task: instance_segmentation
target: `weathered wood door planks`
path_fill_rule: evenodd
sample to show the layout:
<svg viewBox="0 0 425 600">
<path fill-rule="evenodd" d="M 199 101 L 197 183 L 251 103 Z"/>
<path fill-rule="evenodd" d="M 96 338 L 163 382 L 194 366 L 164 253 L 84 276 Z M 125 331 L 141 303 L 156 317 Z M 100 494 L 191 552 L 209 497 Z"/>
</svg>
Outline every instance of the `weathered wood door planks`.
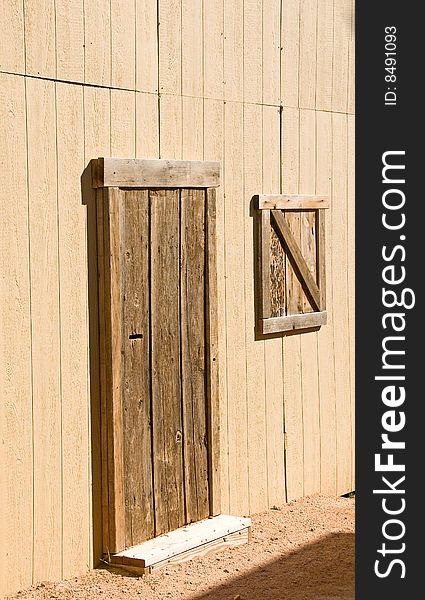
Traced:
<svg viewBox="0 0 425 600">
<path fill-rule="evenodd" d="M 104 551 L 113 553 L 189 523 L 203 519 L 217 511 L 218 497 L 212 498 L 212 488 L 219 489 L 216 480 L 218 455 L 217 402 L 216 364 L 217 330 L 215 302 L 216 290 L 211 265 L 215 264 L 215 244 L 210 232 L 215 230 L 215 191 L 211 189 L 134 189 L 113 187 L 98 190 L 99 295 L 101 370 L 104 519 Z"/>
</svg>

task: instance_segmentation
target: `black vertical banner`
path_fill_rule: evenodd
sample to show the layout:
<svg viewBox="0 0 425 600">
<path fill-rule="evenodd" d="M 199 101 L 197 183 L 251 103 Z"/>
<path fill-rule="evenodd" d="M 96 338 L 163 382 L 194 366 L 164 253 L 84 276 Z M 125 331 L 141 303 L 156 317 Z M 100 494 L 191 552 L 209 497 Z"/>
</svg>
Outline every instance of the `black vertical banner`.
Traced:
<svg viewBox="0 0 425 600">
<path fill-rule="evenodd" d="M 356 5 L 356 446 L 356 594 L 357 600 L 380 599 L 411 599 L 423 596 L 423 551 L 425 502 L 422 490 L 425 477 L 425 438 L 423 377 L 425 373 L 424 326 L 425 221 L 424 216 L 425 193 L 424 186 L 425 171 L 423 86 L 424 26 L 419 14 L 420 3 L 357 0 Z"/>
</svg>

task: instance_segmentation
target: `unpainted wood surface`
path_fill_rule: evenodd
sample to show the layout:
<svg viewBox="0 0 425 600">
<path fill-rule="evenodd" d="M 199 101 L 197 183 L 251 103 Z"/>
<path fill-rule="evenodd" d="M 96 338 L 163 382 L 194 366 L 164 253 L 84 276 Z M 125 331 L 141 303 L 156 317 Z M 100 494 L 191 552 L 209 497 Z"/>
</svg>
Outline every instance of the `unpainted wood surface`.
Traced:
<svg viewBox="0 0 425 600">
<path fill-rule="evenodd" d="M 126 518 L 125 527 L 125 543 L 127 547 L 146 539 L 150 539 L 154 534 L 153 480 L 151 452 L 151 401 L 150 388 L 151 382 L 150 363 L 149 266 L 149 192 L 145 191 L 126 191 L 122 193 L 120 211 L 122 212 L 123 244 L 121 251 L 123 255 L 122 321 L 121 321 L 124 358 L 122 387 L 123 419 L 124 489 Z"/>
<path fill-rule="evenodd" d="M 294 210 L 323 209 L 329 208 L 328 196 L 303 195 L 275 194 L 260 194 L 258 198 L 258 209 L 267 209 Z"/>
<path fill-rule="evenodd" d="M 205 190 L 181 190 L 181 278 L 180 289 L 182 385 L 183 437 L 186 516 L 185 521 L 191 523 L 207 517 L 209 512 L 207 405 L 206 389 L 205 300 L 205 264 L 206 260 L 205 247 Z"/>
<path fill-rule="evenodd" d="M 181 390 L 179 305 L 176 301 L 179 295 L 179 190 L 162 191 L 150 192 L 151 206 L 151 305 L 152 367 L 153 376 L 152 387 L 152 417 L 154 473 L 155 531 L 156 535 L 175 529 L 183 525 L 185 521 L 182 422 L 180 395 Z M 160 501 L 168 496 L 168 502 Z"/>
<path fill-rule="evenodd" d="M 215 187 L 219 185 L 219 176 L 220 164 L 214 161 L 179 161 L 152 159 L 130 159 L 100 158 L 92 163 L 93 181 L 93 187 L 114 187 L 173 188 L 200 188 Z"/>
</svg>

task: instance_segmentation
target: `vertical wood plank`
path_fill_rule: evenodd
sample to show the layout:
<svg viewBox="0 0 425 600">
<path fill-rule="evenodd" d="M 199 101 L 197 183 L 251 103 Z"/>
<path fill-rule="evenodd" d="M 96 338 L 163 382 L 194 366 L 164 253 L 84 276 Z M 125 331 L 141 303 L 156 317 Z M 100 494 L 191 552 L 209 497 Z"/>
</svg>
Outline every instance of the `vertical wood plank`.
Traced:
<svg viewBox="0 0 425 600">
<path fill-rule="evenodd" d="M 263 38 L 263 0 L 244 0 L 243 13 L 243 38 L 250 41 L 243 46 L 243 94 L 244 102 L 249 102 L 261 104 L 263 95 L 263 50 L 262 46 Z"/>
<path fill-rule="evenodd" d="M 111 75 L 111 83 L 112 87 L 125 88 L 130 90 L 134 90 L 136 85 L 135 44 L 135 39 L 136 33 L 135 28 L 136 20 L 134 0 L 110 0 L 111 12 Z"/>
<path fill-rule="evenodd" d="M 218 400 L 220 447 L 220 470 L 219 474 L 220 486 L 221 511 L 229 513 L 228 458 L 228 426 L 227 395 L 227 355 L 225 305 L 225 233 L 224 229 L 225 215 L 223 186 L 225 165 L 224 160 L 224 106 L 221 100 L 204 99 L 204 160 L 219 160 L 222 165 L 222 182 L 220 187 L 216 189 L 216 247 L 217 255 L 216 259 L 217 277 L 217 313 L 218 325 L 217 332 L 218 364 Z"/>
<path fill-rule="evenodd" d="M 287 193 L 298 193 L 298 188 L 299 184 L 298 179 L 300 155 L 300 111 L 292 109 L 284 109 L 282 121 L 282 148 L 283 152 L 282 165 L 282 169 L 283 185 Z M 286 263 L 286 311 L 287 315 L 302 313 L 304 293 L 301 285 L 288 257 Z M 288 212 L 285 218 L 295 239 L 299 242 L 301 241 L 301 215 L 297 212 Z"/>
<path fill-rule="evenodd" d="M 282 3 L 275 0 L 263 0 L 262 13 L 263 29 L 262 33 L 263 49 L 262 65 L 263 79 L 263 89 L 262 100 L 263 104 L 267 104 L 279 106 L 281 99 L 280 79 L 281 57 L 281 17 Z"/>
<path fill-rule="evenodd" d="M 225 289 L 226 297 L 225 302 L 227 354 L 227 400 L 229 459 L 229 488 L 230 510 L 232 514 L 248 514 L 249 508 L 248 468 L 247 459 L 246 357 L 245 320 L 246 313 L 244 291 L 245 278 L 244 271 L 240 266 L 244 260 L 244 232 L 241 226 L 245 217 L 245 212 L 248 208 L 243 196 L 243 156 L 241 152 L 243 140 L 243 112 L 241 104 L 232 102 L 225 105 L 225 155 L 226 167 L 224 175 L 225 195 L 225 218 L 224 229 L 226 273 Z"/>
<path fill-rule="evenodd" d="M 87 455 L 89 430 L 88 413 L 88 350 L 86 230 L 86 210 L 81 201 L 81 189 L 80 178 L 84 168 L 83 91 L 81 87 L 67 84 L 56 84 L 57 104 L 58 202 L 59 244 L 59 262 L 61 349 L 62 412 L 63 542 L 63 577 L 69 577 L 77 571 L 82 573 L 89 565 L 88 541 L 90 537 L 89 522 L 89 477 Z M 75 279 L 75 269 L 80 273 L 80 279 Z"/>
<path fill-rule="evenodd" d="M 206 387 L 208 430 L 209 493 L 209 507 L 211 517 L 222 513 L 221 494 L 221 454 L 220 433 L 221 427 L 219 377 L 219 340 L 218 336 L 219 322 L 218 316 L 217 271 L 216 200 L 216 188 L 206 189 Z"/>
<path fill-rule="evenodd" d="M 209 513 L 208 460 L 207 443 L 207 411 L 205 377 L 206 370 L 205 351 L 205 229 L 205 190 L 181 190 L 181 270 L 180 303 L 181 333 L 183 440 L 186 517 L 186 522 L 193 522 L 208 517 Z"/>
<path fill-rule="evenodd" d="M 348 229 L 347 236 L 348 255 L 347 260 L 348 294 L 349 345 L 349 362 L 350 384 L 351 412 L 351 452 L 352 456 L 351 477 L 351 490 L 355 490 L 355 267 L 355 117 L 348 114 L 347 121 L 347 136 L 348 148 L 347 157 L 348 199 L 347 222 Z"/>
<path fill-rule="evenodd" d="M 25 5 L 25 43 L 26 73 L 32 75 L 38 75 L 51 78 L 56 77 L 56 46 L 55 23 L 55 4 L 54 0 L 26 0 Z"/>
<path fill-rule="evenodd" d="M 0 596 L 28 587 L 32 582 L 33 536 L 33 498 L 32 371 L 28 212 L 28 205 L 25 114 L 25 84 L 23 78 L 0 74 L 0 117 L 2 125 L 0 129 L 0 198 L 2 209 L 0 213 L 0 225 L 2 233 L 0 245 L 0 268 L 2 275 L 0 285 L 0 384 L 2 400 L 0 404 L 0 436 L 3 442 L 0 458 L 1 477 L 0 498 Z"/>
<path fill-rule="evenodd" d="M 109 439 L 109 427 L 107 404 L 107 350 L 106 337 L 110 330 L 108 323 L 107 296 L 108 283 L 106 279 L 107 273 L 107 255 L 106 242 L 108 238 L 108 193 L 106 189 L 101 188 L 96 191 L 96 199 L 97 267 L 96 271 L 98 298 L 98 328 L 94 332 L 98 334 L 99 352 L 99 437 L 93 433 L 93 443 L 97 441 L 101 444 L 101 450 L 99 454 L 100 465 L 101 501 L 101 509 L 100 513 L 102 521 L 101 528 L 100 553 L 98 558 L 102 559 L 103 554 L 111 551 L 110 537 L 111 523 L 113 531 L 113 522 L 111 515 L 109 499 L 108 449 Z M 92 393 L 97 390 L 92 387 Z M 97 521 L 93 520 L 94 526 Z"/>
<path fill-rule="evenodd" d="M 223 99 L 224 71 L 224 9 L 223 0 L 203 0 L 203 22 L 204 38 L 203 47 L 204 97 L 211 99 Z"/>
<path fill-rule="evenodd" d="M 24 34 L 24 25 L 23 4 L 21 0 L 10 0 L 0 4 L 0 23 L 8 25 L 2 28 L 2 37 L 0 45 L 0 70 L 15 73 L 25 73 Z"/>
<path fill-rule="evenodd" d="M 300 0 L 300 21 L 299 82 L 299 104 L 300 108 L 315 108 L 316 102 L 316 72 L 317 66 L 316 62 L 317 42 L 317 8 L 318 0 Z"/>
<path fill-rule="evenodd" d="M 158 3 L 151 0 L 135 0 L 135 20 L 136 24 L 135 31 L 136 38 L 135 55 L 136 79 L 136 89 L 139 91 L 158 92 L 158 20 L 157 9 Z"/>
<path fill-rule="evenodd" d="M 342 0 L 334 2 L 334 30 L 333 61 L 332 100 L 332 111 L 344 113 L 347 111 L 348 87 L 349 42 L 351 34 L 352 22 L 351 13 L 352 11 L 351 0 Z"/>
<path fill-rule="evenodd" d="M 153 94 L 147 94 L 136 92 L 136 158 L 159 158 L 159 116 L 158 97 Z"/>
<path fill-rule="evenodd" d="M 56 130 L 55 123 L 55 83 L 34 79 L 27 79 L 28 163 L 29 189 L 29 213 L 32 329 L 33 370 L 34 492 L 34 539 L 39 547 L 43 547 L 43 553 L 34 552 L 34 581 L 60 579 L 62 575 L 62 471 L 61 448 L 62 437 L 61 426 L 61 385 L 58 236 Z"/>
<path fill-rule="evenodd" d="M 315 192 L 316 178 L 316 151 L 315 112 L 310 110 L 300 110 L 300 193 L 310 194 Z M 315 215 L 314 211 L 300 211 L 301 234 L 300 241 L 300 249 L 312 275 L 316 280 L 316 232 Z M 303 291 L 302 304 L 302 313 L 314 311 L 312 306 Z"/>
<path fill-rule="evenodd" d="M 135 141 L 136 137 L 135 126 L 135 105 L 136 97 L 135 92 L 124 90 L 111 90 L 111 152 L 113 156 L 122 157 L 133 157 L 135 154 Z"/>
<path fill-rule="evenodd" d="M 121 383 L 123 398 L 123 437 L 124 469 L 124 485 L 126 520 L 125 542 L 127 547 L 137 544 L 154 536 L 153 483 L 152 475 L 151 420 L 150 370 L 149 365 L 150 350 L 149 321 L 149 195 L 147 190 L 132 191 L 123 192 L 124 225 L 122 250 L 123 255 L 122 324 L 122 338 L 124 355 L 123 378 Z M 130 339 L 134 335 L 141 337 Z"/>
<path fill-rule="evenodd" d="M 284 401 L 286 489 L 287 500 L 290 501 L 303 495 L 303 414 L 301 374 L 300 336 L 286 336 L 283 341 L 284 379 Z M 292 108 L 283 108 L 282 129 L 282 189 L 284 193 L 299 193 L 299 111 Z M 294 235 L 294 223 L 289 222 L 291 218 L 288 214 L 287 220 Z M 291 275 L 287 265 L 287 281 Z M 288 315 L 291 308 L 288 297 Z M 288 294 L 290 289 L 288 284 Z"/>
<path fill-rule="evenodd" d="M 262 183 L 262 107 L 258 105 L 250 105 L 246 104 L 244 112 L 244 131 L 243 148 L 244 170 L 244 195 L 247 208 L 244 215 L 245 243 L 245 260 L 246 342 L 247 410 L 248 445 L 249 503 L 250 513 L 257 513 L 264 509 L 267 504 L 268 495 L 267 474 L 266 402 L 265 395 L 265 368 L 264 341 L 255 341 L 255 320 L 256 316 L 254 301 L 254 232 L 255 212 L 252 199 L 261 187 Z M 263 215 L 269 211 L 259 211 Z"/>
<path fill-rule="evenodd" d="M 182 93 L 182 52 L 181 23 L 182 13 L 181 0 L 162 0 L 159 4 L 159 92 L 178 95 Z"/>
<path fill-rule="evenodd" d="M 286 256 L 281 242 L 272 225 L 269 226 L 270 244 L 270 262 L 268 276 L 269 282 L 271 310 L 270 312 L 272 317 L 286 316 L 286 280 L 285 276 Z"/>
<path fill-rule="evenodd" d="M 183 124 L 182 131 L 182 158 L 186 160 L 203 160 L 203 136 L 204 132 L 203 111 L 203 102 L 202 98 L 183 97 L 182 102 L 182 120 Z"/>
<path fill-rule="evenodd" d="M 179 190 L 159 190 L 150 192 L 151 210 L 151 298 L 152 408 L 152 422 L 154 473 L 155 535 L 175 529 L 184 524 L 185 518 L 183 464 L 180 359 L 179 293 Z M 168 497 L 168 502 L 163 501 L 164 497 Z"/>
<path fill-rule="evenodd" d="M 328 316 L 327 325 L 321 328 L 317 335 L 318 351 L 319 393 L 320 403 L 320 472 L 321 492 L 325 494 L 336 495 L 336 453 L 335 384 L 334 361 L 328 358 L 334 355 L 333 321 L 332 264 L 333 245 L 331 238 L 331 215 L 332 203 L 330 210 L 321 211 L 326 231 L 325 257 L 326 267 L 326 308 Z M 316 111 L 316 127 L 317 131 L 316 142 L 317 146 L 316 157 L 316 193 L 331 196 L 332 154 L 332 118 L 330 113 Z"/>
<path fill-rule="evenodd" d="M 181 159 L 182 155 L 183 136 L 182 125 L 182 98 L 178 96 L 161 95 L 160 100 L 160 157 L 168 159 Z"/>
<path fill-rule="evenodd" d="M 85 42 L 84 57 L 84 79 L 86 83 L 103 85 L 107 86 L 111 85 L 111 46 L 110 41 L 111 29 L 111 22 L 110 3 L 103 0 L 91 0 L 89 4 L 84 3 L 84 38 Z"/>
<path fill-rule="evenodd" d="M 318 0 L 317 25 L 317 61 L 316 84 L 316 110 L 329 111 L 332 109 L 332 85 L 333 49 L 333 39 L 334 29 L 333 25 L 334 5 L 334 0 Z"/>
<path fill-rule="evenodd" d="M 350 491 L 351 483 L 351 461 L 352 433 L 349 370 L 349 334 L 347 272 L 348 265 L 347 248 L 347 124 L 346 115 L 332 114 L 333 136 L 333 153 L 331 214 L 332 224 L 333 262 L 333 311 L 336 406 L 337 454 L 337 494 L 343 494 Z"/>
<path fill-rule="evenodd" d="M 320 412 L 318 388 L 317 332 L 305 333 L 300 336 L 302 380 L 303 408 L 304 462 L 304 495 L 320 492 Z M 300 193 L 315 193 L 316 181 L 316 143 L 315 112 L 308 110 L 300 110 L 300 156 L 299 189 Z M 314 212 L 302 212 L 301 223 L 301 250 L 313 275 L 315 275 L 315 242 L 311 243 L 313 236 L 311 232 L 314 227 Z M 304 312 L 308 311 L 305 303 L 303 303 Z"/>
<path fill-rule="evenodd" d="M 283 366 L 282 343 L 280 339 L 270 339 L 265 342 L 266 385 L 265 390 L 266 408 L 267 450 L 268 488 L 268 499 L 269 507 L 275 505 L 279 506 L 285 499 L 284 446 Z M 280 188 L 280 109 L 275 107 L 269 107 L 263 106 L 262 187 L 265 193 L 276 193 Z"/>
<path fill-rule="evenodd" d="M 182 95 L 201 97 L 203 93 L 203 0 L 181 0 L 181 37 L 182 59 Z"/>
<path fill-rule="evenodd" d="M 92 554 L 90 566 L 96 566 L 102 557 L 103 549 L 103 533 L 108 534 L 102 531 L 102 497 L 106 499 L 106 493 L 102 493 L 102 464 L 101 448 L 107 447 L 101 440 L 100 372 L 99 351 L 99 319 L 98 260 L 96 195 L 88 181 L 83 193 L 87 208 L 87 243 L 88 265 L 88 290 L 90 362 L 90 404 L 91 436 L 89 440 L 89 451 L 91 471 L 91 518 L 90 525 L 92 533 Z M 86 164 L 91 157 L 110 156 L 110 93 L 108 89 L 84 87 L 84 151 Z M 103 190 L 98 190 L 97 195 L 103 195 Z M 103 485 L 107 485 L 104 478 Z"/>
<path fill-rule="evenodd" d="M 300 35 L 300 0 L 285 0 L 282 4 L 281 35 L 281 45 L 282 49 L 281 56 L 281 77 L 282 103 L 284 107 L 299 107 L 299 73 L 300 59 L 299 55 Z"/>
<path fill-rule="evenodd" d="M 348 87 L 347 110 L 349 114 L 355 114 L 355 41 L 355 1 L 351 0 L 350 15 L 351 19 L 350 24 L 349 45 L 348 52 Z"/>
<path fill-rule="evenodd" d="M 243 4 L 243 0 L 224 0 L 224 100 L 243 101 Z"/>
<path fill-rule="evenodd" d="M 83 0 L 78 0 L 71 2 L 68 0 L 55 0 L 56 26 L 56 42 L 57 78 L 63 80 L 78 81 L 82 82 L 84 79 L 84 15 Z"/>
<path fill-rule="evenodd" d="M 100 322 L 100 341 L 101 355 L 104 359 L 101 369 L 102 425 L 106 430 L 106 462 L 104 466 L 104 472 L 107 479 L 107 500 L 108 510 L 104 514 L 107 529 L 109 533 L 105 552 L 118 552 L 125 548 L 125 507 L 124 484 L 123 427 L 122 393 L 121 389 L 123 368 L 122 359 L 122 257 L 121 251 L 123 230 L 122 195 L 118 188 L 107 188 L 100 197 L 99 216 L 103 218 L 103 228 L 98 222 L 98 230 L 100 234 L 99 245 L 102 254 L 99 266 L 103 286 L 99 285 L 100 297 L 100 313 L 103 318 Z"/>
</svg>

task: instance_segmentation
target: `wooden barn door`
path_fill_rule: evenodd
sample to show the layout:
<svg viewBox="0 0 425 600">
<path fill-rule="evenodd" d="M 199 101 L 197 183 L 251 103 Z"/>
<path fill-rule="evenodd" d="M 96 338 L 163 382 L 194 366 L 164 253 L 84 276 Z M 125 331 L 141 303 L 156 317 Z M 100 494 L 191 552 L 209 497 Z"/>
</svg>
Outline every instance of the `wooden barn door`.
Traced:
<svg viewBox="0 0 425 600">
<path fill-rule="evenodd" d="M 215 346 L 211 315 L 214 308 L 214 262 L 215 190 L 197 189 L 123 189 L 111 187 L 97 191 L 98 219 L 102 427 L 104 459 L 105 551 L 116 552 L 184 525 L 207 517 L 214 512 L 211 486 L 213 463 L 211 453 L 211 378 L 215 368 Z"/>
</svg>

